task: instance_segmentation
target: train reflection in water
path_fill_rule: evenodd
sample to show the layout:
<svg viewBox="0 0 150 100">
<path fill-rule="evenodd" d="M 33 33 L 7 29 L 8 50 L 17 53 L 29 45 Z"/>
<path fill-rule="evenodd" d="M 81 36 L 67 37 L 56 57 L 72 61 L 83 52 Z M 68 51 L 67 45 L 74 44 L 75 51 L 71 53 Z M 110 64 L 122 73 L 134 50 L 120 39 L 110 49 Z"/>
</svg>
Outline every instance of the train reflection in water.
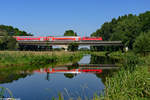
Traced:
<svg viewBox="0 0 150 100">
<path fill-rule="evenodd" d="M 102 69 L 73 69 L 69 70 L 64 68 L 49 68 L 45 69 L 42 69 L 34 71 L 35 72 L 44 73 L 48 73 L 46 72 L 51 73 L 70 73 L 75 74 L 84 73 L 88 73 L 86 72 L 91 73 L 101 73 L 102 71 Z"/>
<path fill-rule="evenodd" d="M 51 68 L 53 67 L 47 68 L 36 70 L 33 72 L 44 73 L 71 73 L 69 74 L 73 73 L 71 74 L 87 73 L 102 73 L 102 69 L 114 69 L 119 68 L 114 66 L 116 65 L 112 64 L 87 64 L 89 65 L 85 64 L 79 64 L 81 65 L 77 64 L 73 64 L 71 65 L 58 66 L 54 68 Z"/>
</svg>

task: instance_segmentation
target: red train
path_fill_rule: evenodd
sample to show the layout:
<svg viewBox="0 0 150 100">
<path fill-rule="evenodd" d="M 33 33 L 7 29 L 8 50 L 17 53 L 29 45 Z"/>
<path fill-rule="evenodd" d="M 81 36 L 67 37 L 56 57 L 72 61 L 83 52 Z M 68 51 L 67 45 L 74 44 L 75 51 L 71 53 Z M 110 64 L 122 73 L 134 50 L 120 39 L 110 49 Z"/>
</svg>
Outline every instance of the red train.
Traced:
<svg viewBox="0 0 150 100">
<path fill-rule="evenodd" d="M 99 41 L 100 40 L 101 42 L 102 38 L 103 37 L 87 37 L 73 36 L 58 36 L 60 37 L 49 36 L 45 37 L 47 36 L 44 37 L 40 36 L 14 36 L 14 39 L 15 37 L 17 41 L 87 41 L 98 40 Z"/>
<path fill-rule="evenodd" d="M 102 37 L 83 37 L 82 40 L 102 40 Z"/>
</svg>

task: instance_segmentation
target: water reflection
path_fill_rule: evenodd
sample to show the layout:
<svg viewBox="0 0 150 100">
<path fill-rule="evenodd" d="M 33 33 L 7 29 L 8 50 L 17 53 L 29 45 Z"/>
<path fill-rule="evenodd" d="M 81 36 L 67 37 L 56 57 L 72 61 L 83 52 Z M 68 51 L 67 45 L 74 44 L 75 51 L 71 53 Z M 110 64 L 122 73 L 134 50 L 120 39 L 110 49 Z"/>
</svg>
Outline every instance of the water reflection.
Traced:
<svg viewBox="0 0 150 100">
<path fill-rule="evenodd" d="M 19 80 L 20 78 L 24 78 L 32 74 L 32 72 L 21 70 L 11 70 L 9 71 L 5 70 L 1 70 L 0 73 L 0 84 L 5 83 L 11 83 L 11 82 Z"/>
<path fill-rule="evenodd" d="M 84 72 L 92 73 L 97 75 L 98 76 L 111 76 L 110 74 L 114 72 L 116 70 L 112 70 L 111 67 L 115 67 L 115 63 L 118 61 L 115 59 L 114 59 L 107 57 L 101 56 L 89 55 L 85 55 L 80 61 L 72 64 L 65 65 L 61 65 L 57 66 L 53 64 L 51 64 L 50 68 L 41 68 L 44 66 L 27 66 L 23 68 L 21 67 L 15 67 L 1 68 L 0 71 L 0 83 L 9 83 L 14 81 L 15 80 L 19 80 L 20 78 L 24 78 L 28 76 L 28 75 L 32 75 L 35 70 L 40 72 L 42 73 L 44 69 L 47 74 L 46 79 L 49 80 L 49 74 L 51 73 L 55 73 L 55 69 L 58 74 L 58 72 L 63 73 L 61 72 L 65 71 L 65 76 L 72 78 L 77 75 L 76 74 Z M 102 70 L 102 67 L 106 68 Z M 102 73 L 102 75 L 99 75 L 99 73 Z M 71 75 L 71 74 L 75 74 L 75 75 Z M 96 69 L 94 68 L 95 66 L 96 68 Z M 85 69 L 86 67 L 88 69 Z M 60 70 L 57 69 L 59 68 Z M 84 69 L 82 69 L 83 67 Z M 92 69 L 93 68 L 95 69 Z M 106 70 L 107 69 L 109 70 Z"/>
<path fill-rule="evenodd" d="M 103 57 L 91 55 L 85 55 L 81 60 L 75 63 L 71 63 L 63 65 L 57 65 L 57 66 L 53 64 L 45 67 L 45 68 L 40 67 L 42 66 L 34 66 L 20 67 L 6 68 L 0 69 L 0 86 L 2 86 L 10 89 L 13 93 L 15 97 L 20 98 L 22 99 L 20 100 L 30 100 L 28 99 L 37 100 L 42 100 L 46 98 L 48 98 L 57 97 L 59 92 L 60 92 L 64 94 L 64 98 L 69 99 L 67 94 L 66 96 L 66 91 L 69 92 L 69 96 L 75 98 L 79 96 L 84 100 L 86 95 L 88 98 L 92 98 L 93 94 L 95 93 L 99 93 L 99 94 L 103 92 L 104 88 L 105 79 L 110 76 L 119 68 L 115 66 L 115 64 L 116 60 L 107 57 Z"/>
<path fill-rule="evenodd" d="M 120 67 L 116 67 L 116 65 L 114 64 L 83 64 L 73 63 L 75 64 L 61 65 L 57 66 L 53 68 L 51 67 L 47 68 L 43 68 L 36 70 L 32 71 L 36 73 L 42 73 L 40 74 L 46 73 L 46 80 L 50 81 L 50 74 L 58 73 L 65 74 L 63 75 L 67 78 L 71 78 L 69 79 L 73 78 L 79 74 L 86 73 L 88 74 L 89 73 L 96 75 L 98 79 L 99 78 L 102 79 L 103 82 L 105 82 L 105 77 L 111 76 L 113 72 L 114 72 Z"/>
<path fill-rule="evenodd" d="M 118 59 L 115 59 L 108 56 L 100 56 L 92 55 L 90 60 L 90 64 L 114 64 L 118 62 Z"/>
</svg>

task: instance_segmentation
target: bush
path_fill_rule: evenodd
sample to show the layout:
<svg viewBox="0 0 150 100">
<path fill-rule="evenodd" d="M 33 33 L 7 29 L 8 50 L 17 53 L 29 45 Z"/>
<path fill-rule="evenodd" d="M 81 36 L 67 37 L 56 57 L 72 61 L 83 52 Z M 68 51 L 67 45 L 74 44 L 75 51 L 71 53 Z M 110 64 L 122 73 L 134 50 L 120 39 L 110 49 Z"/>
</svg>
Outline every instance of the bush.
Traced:
<svg viewBox="0 0 150 100">
<path fill-rule="evenodd" d="M 150 31 L 146 33 L 141 33 L 140 36 L 137 37 L 135 43 L 133 45 L 134 51 L 137 53 L 141 53 L 145 55 L 146 52 L 149 51 L 150 51 Z"/>
<path fill-rule="evenodd" d="M 71 51 L 77 51 L 78 49 L 79 44 L 75 43 L 71 43 L 70 45 L 69 43 L 68 50 Z"/>
</svg>

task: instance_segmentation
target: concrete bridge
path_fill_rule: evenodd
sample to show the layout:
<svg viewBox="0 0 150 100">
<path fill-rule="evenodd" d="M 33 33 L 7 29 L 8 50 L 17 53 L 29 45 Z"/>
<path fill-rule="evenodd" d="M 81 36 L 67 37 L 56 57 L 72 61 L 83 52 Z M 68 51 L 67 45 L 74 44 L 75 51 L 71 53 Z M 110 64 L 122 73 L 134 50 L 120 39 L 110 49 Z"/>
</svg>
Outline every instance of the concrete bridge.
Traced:
<svg viewBox="0 0 150 100">
<path fill-rule="evenodd" d="M 60 45 L 68 45 L 72 43 L 76 43 L 80 45 L 84 45 L 97 46 L 123 46 L 122 42 L 120 41 L 73 41 L 75 42 L 69 41 L 46 41 L 48 42 L 44 41 L 18 41 L 19 45 L 34 45 L 45 46 Z"/>
<path fill-rule="evenodd" d="M 120 46 L 121 50 L 123 50 L 123 45 L 121 41 L 97 41 L 93 40 L 95 41 L 73 41 L 75 42 L 71 41 L 17 41 L 19 45 L 20 48 L 29 47 L 33 48 L 33 50 L 37 48 L 38 47 L 42 47 L 43 49 L 44 50 L 48 48 L 56 45 L 64 48 L 65 50 L 66 51 L 67 51 L 68 45 L 72 43 L 76 43 L 80 46 L 86 46 L 84 45 L 89 46 Z"/>
</svg>

